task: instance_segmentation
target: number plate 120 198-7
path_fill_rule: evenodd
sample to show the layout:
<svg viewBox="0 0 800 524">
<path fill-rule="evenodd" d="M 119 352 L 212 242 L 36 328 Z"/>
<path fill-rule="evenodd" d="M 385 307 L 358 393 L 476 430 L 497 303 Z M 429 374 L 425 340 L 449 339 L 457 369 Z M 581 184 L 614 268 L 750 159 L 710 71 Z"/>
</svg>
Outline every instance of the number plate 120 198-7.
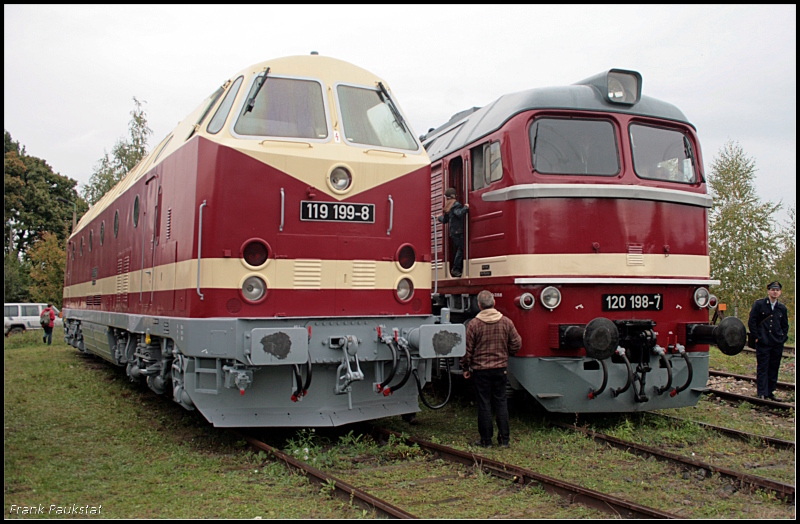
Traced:
<svg viewBox="0 0 800 524">
<path fill-rule="evenodd" d="M 301 221 L 323 221 L 346 222 L 371 223 L 375 223 L 375 204 L 322 202 L 301 201 Z"/>
<path fill-rule="evenodd" d="M 602 294 L 602 311 L 625 311 L 654 310 L 659 311 L 663 309 L 663 298 L 661 294 L 647 294 L 625 293 L 617 294 Z"/>
</svg>

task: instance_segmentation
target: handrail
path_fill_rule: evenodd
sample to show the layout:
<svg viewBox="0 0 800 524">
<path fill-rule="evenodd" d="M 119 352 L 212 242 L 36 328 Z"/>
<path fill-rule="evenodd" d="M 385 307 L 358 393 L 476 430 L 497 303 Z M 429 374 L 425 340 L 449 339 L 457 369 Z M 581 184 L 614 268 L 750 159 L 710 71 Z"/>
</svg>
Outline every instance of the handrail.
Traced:
<svg viewBox="0 0 800 524">
<path fill-rule="evenodd" d="M 387 231 L 387 235 L 390 235 L 391 231 L 393 227 L 393 212 L 394 204 L 391 195 L 388 195 L 388 199 L 390 203 L 390 216 L 389 227 Z"/>
<path fill-rule="evenodd" d="M 282 233 L 284 226 L 284 221 L 285 201 L 285 197 L 284 188 L 281 188 L 280 192 L 281 194 L 281 216 L 280 227 L 279 229 Z"/>
<path fill-rule="evenodd" d="M 434 267 L 435 285 L 433 293 L 436 294 L 438 293 L 438 247 L 437 243 L 438 235 L 437 224 L 438 220 L 435 215 L 430 215 L 433 222 L 434 239 L 433 240 L 434 262 Z"/>
<path fill-rule="evenodd" d="M 205 199 L 199 207 L 199 216 L 198 239 L 197 262 L 197 292 L 201 300 L 204 300 L 204 295 L 200 291 L 200 277 L 201 257 L 202 235 L 202 229 L 203 207 L 207 206 L 207 202 Z"/>
</svg>

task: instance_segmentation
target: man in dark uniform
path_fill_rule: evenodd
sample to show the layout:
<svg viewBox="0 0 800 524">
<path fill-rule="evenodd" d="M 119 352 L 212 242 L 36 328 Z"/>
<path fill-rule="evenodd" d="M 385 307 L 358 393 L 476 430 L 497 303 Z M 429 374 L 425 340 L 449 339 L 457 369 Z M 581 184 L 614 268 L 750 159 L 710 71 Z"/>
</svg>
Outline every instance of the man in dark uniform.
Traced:
<svg viewBox="0 0 800 524">
<path fill-rule="evenodd" d="M 468 212 L 469 208 L 468 204 L 463 205 L 457 201 L 455 188 L 448 188 L 445 192 L 445 202 L 443 209 L 444 214 L 438 217 L 439 222 L 445 223 L 449 223 L 449 235 L 455 246 L 456 251 L 451 269 L 451 275 L 457 278 L 462 276 L 464 251 L 464 224 L 465 216 Z"/>
<path fill-rule="evenodd" d="M 786 306 L 778 302 L 782 287 L 779 282 L 773 281 L 768 286 L 768 297 L 756 301 L 750 311 L 748 326 L 755 339 L 757 362 L 757 396 L 761 398 L 777 400 L 773 393 L 776 388 L 781 358 L 784 344 L 788 338 L 788 312 Z"/>
</svg>

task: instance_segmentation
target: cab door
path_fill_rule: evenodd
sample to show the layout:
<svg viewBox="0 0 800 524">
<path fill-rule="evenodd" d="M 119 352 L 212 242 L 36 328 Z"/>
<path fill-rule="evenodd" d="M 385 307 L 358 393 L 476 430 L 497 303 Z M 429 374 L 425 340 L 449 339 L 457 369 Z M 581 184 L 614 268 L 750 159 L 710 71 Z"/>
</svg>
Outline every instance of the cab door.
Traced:
<svg viewBox="0 0 800 524">
<path fill-rule="evenodd" d="M 160 184 L 157 174 L 152 174 L 147 179 L 145 184 L 144 214 L 143 219 L 142 270 L 140 296 L 142 309 L 149 308 L 153 300 L 155 278 L 154 277 L 154 266 L 157 243 L 157 231 L 158 223 Z"/>
<path fill-rule="evenodd" d="M 456 191 L 456 200 L 463 205 L 468 204 L 468 196 L 466 174 L 469 170 L 465 168 L 465 159 L 459 156 L 449 160 L 446 176 L 447 180 L 446 188 L 453 187 Z M 466 278 L 469 276 L 468 267 L 469 253 L 468 249 L 469 243 L 469 212 L 464 216 L 464 256 L 462 278 Z M 447 272 L 445 276 L 449 277 L 451 268 L 454 261 L 457 248 L 449 235 L 449 229 L 447 229 Z"/>
</svg>

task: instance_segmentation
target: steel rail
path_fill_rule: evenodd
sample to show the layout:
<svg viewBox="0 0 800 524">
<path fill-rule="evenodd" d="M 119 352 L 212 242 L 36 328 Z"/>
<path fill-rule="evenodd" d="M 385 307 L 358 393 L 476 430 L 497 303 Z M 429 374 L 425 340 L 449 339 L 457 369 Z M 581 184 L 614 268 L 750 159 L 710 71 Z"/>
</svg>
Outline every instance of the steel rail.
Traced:
<svg viewBox="0 0 800 524">
<path fill-rule="evenodd" d="M 493 460 L 487 457 L 437 444 L 414 437 L 405 437 L 408 442 L 416 444 L 421 448 L 433 453 L 438 453 L 440 457 L 451 462 L 459 463 L 469 466 L 475 465 L 485 472 L 523 485 L 536 484 L 550 494 L 556 494 L 574 503 L 579 503 L 621 518 L 647 518 L 672 519 L 681 518 L 676 515 L 640 505 L 557 479 L 546 476 L 521 467 Z M 384 428 L 373 427 L 373 432 L 387 436 L 403 437 L 401 434 Z"/>
<path fill-rule="evenodd" d="M 795 409 L 795 404 L 791 403 L 786 403 L 744 395 L 741 395 L 724 391 L 712 389 L 707 389 L 705 393 L 722 398 L 742 402 L 748 402 L 752 404 L 771 408 L 780 409 L 786 411 Z"/>
<path fill-rule="evenodd" d="M 759 440 L 770 446 L 782 449 L 795 450 L 796 447 L 795 442 L 768 436 L 755 434 L 738 430 L 687 419 L 666 415 L 659 413 L 650 413 L 650 415 L 654 415 L 666 418 L 675 421 L 686 422 L 740 439 L 746 441 L 755 440 Z"/>
<path fill-rule="evenodd" d="M 333 493 L 340 499 L 354 504 L 363 509 L 374 511 L 377 516 L 402 519 L 416 519 L 417 517 L 383 500 L 373 496 L 333 476 L 315 468 L 284 453 L 269 445 L 249 436 L 240 434 L 250 445 L 271 454 L 291 468 L 300 471 L 310 480 L 321 486 L 329 486 L 333 485 L 334 489 Z"/>
<path fill-rule="evenodd" d="M 735 374 L 714 370 L 709 369 L 709 376 L 715 376 L 729 378 L 733 378 L 739 380 L 743 380 L 751 382 L 756 382 L 757 378 L 758 377 L 752 376 Z M 795 384 L 786 382 L 780 382 L 780 380 L 777 384 L 777 389 L 793 391 L 795 390 Z"/>
<path fill-rule="evenodd" d="M 778 497 L 791 504 L 795 504 L 795 487 L 791 485 L 756 476 L 743 473 L 717 466 L 651 447 L 626 441 L 585 428 L 558 422 L 550 422 L 554 425 L 583 433 L 595 440 L 600 440 L 616 448 L 639 455 L 650 455 L 659 460 L 675 463 L 683 467 L 701 469 L 730 479 L 739 484 L 740 488 L 747 487 L 761 489 L 773 493 Z"/>
</svg>

